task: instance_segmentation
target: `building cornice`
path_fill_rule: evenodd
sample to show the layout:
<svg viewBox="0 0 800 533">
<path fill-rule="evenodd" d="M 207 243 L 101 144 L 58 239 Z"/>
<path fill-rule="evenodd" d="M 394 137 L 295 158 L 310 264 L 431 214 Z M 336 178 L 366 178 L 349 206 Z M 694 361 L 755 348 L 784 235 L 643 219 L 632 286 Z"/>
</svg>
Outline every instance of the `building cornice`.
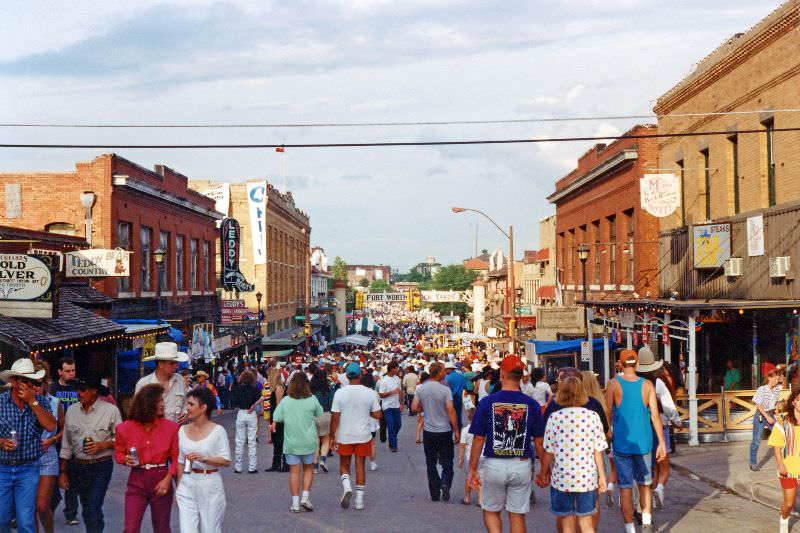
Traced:
<svg viewBox="0 0 800 533">
<path fill-rule="evenodd" d="M 577 178 L 564 188 L 559 190 L 547 197 L 547 201 L 554 204 L 593 182 L 602 178 L 607 174 L 634 160 L 638 159 L 638 151 L 635 149 L 627 149 L 620 152 L 593 168 L 585 174 Z"/>
<path fill-rule="evenodd" d="M 167 192 L 158 189 L 142 182 L 133 179 L 129 176 L 125 175 L 114 175 L 112 183 L 114 187 L 125 188 L 167 203 L 184 208 L 215 220 L 221 220 L 225 218 L 224 214 L 178 197 Z"/>
</svg>

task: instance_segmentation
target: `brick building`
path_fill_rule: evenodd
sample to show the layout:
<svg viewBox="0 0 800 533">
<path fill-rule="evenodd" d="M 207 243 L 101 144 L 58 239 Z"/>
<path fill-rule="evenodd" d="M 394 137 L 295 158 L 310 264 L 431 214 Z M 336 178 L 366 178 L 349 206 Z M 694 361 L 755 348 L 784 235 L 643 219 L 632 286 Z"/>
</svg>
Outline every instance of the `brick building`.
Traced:
<svg viewBox="0 0 800 533">
<path fill-rule="evenodd" d="M 130 257 L 131 277 L 94 280 L 92 285 L 114 300 L 111 306 L 111 318 L 160 318 L 172 320 L 175 327 L 185 329 L 194 322 L 217 321 L 219 313 L 216 294 L 216 221 L 223 216 L 214 210 L 214 201 L 187 188 L 187 177 L 161 164 L 149 170 L 114 154 L 103 154 L 88 162 L 78 162 L 72 172 L 21 172 L 0 174 L 0 190 L 5 200 L 5 209 L 0 208 L 0 224 L 22 228 L 84 237 L 94 248 L 122 248 L 133 252 Z M 162 303 L 160 313 L 156 303 L 159 275 L 153 252 L 160 247 L 167 251 L 160 277 Z M 87 214 L 81 202 L 81 193 L 94 193 L 94 204 L 91 210 L 91 232 L 87 235 Z"/>
<path fill-rule="evenodd" d="M 347 273 L 348 283 L 352 286 L 358 285 L 362 279 L 367 279 L 371 283 L 376 280 L 383 280 L 390 284 L 391 267 L 386 265 L 353 265 L 347 264 Z"/>
<path fill-rule="evenodd" d="M 656 218 L 640 209 L 639 181 L 643 174 L 658 172 L 658 139 L 625 139 L 621 138 L 608 145 L 598 144 L 581 156 L 575 169 L 556 183 L 556 191 L 547 198 L 556 206 L 556 241 L 555 245 L 558 282 L 563 290 L 563 305 L 572 305 L 582 298 L 583 283 L 581 265 L 577 255 L 577 246 L 587 244 L 590 250 L 586 266 L 588 300 L 612 300 L 632 298 L 635 292 L 643 297 L 656 295 L 658 286 L 657 255 L 657 239 L 658 227 Z M 626 135 L 641 135 L 656 134 L 656 126 L 640 125 L 631 129 Z"/>
<path fill-rule="evenodd" d="M 310 242 L 310 217 L 296 206 L 291 192 L 282 193 L 268 182 L 266 196 L 266 264 L 254 265 L 253 236 L 247 194 L 246 183 L 229 183 L 230 203 L 227 215 L 237 219 L 241 227 L 240 270 L 248 282 L 255 285 L 255 291 L 239 294 L 251 311 L 257 311 L 259 305 L 255 296 L 259 291 L 262 295 L 261 307 L 265 317 L 267 335 L 287 336 L 297 329 L 296 316 L 304 314 L 307 267 L 311 266 L 306 260 L 306 252 Z M 222 184 L 203 180 L 192 180 L 189 185 L 192 189 L 201 192 Z"/>
</svg>

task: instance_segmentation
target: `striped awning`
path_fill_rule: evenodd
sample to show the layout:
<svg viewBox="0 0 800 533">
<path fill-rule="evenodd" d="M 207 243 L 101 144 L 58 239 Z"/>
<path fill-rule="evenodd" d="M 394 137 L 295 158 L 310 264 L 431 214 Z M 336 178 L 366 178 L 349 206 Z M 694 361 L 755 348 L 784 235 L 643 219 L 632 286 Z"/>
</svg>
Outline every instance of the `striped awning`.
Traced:
<svg viewBox="0 0 800 533">
<path fill-rule="evenodd" d="M 363 317 L 354 322 L 354 331 L 357 333 L 371 332 L 372 333 L 379 333 L 381 329 L 373 320 L 367 317 Z"/>
</svg>

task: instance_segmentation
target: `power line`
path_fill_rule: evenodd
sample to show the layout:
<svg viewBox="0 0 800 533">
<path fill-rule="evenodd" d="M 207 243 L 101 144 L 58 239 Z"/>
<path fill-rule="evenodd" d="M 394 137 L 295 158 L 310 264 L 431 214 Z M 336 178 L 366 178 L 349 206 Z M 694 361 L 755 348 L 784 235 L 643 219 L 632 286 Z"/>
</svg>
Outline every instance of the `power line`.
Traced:
<svg viewBox="0 0 800 533">
<path fill-rule="evenodd" d="M 384 147 L 436 146 L 459 145 L 484 145 L 529 144 L 556 142 L 596 141 L 626 139 L 651 139 L 714 136 L 722 135 L 727 136 L 742 134 L 755 134 L 764 133 L 765 129 L 751 129 L 749 130 L 669 133 L 592 136 L 560 137 L 480 140 L 422 141 L 357 142 L 333 143 L 279 144 L 58 144 L 0 143 L 0 148 L 63 149 L 222 149 L 313 148 L 351 148 Z M 774 128 L 772 132 L 800 132 L 800 127 Z"/>
<path fill-rule="evenodd" d="M 791 113 L 800 112 L 800 108 L 790 108 L 786 109 L 771 109 L 738 111 L 685 113 L 658 115 L 653 114 L 563 117 L 541 117 L 513 119 L 462 120 L 440 121 L 407 121 L 373 122 L 315 123 L 219 123 L 175 124 L 89 124 L 67 123 L 0 123 L 1 128 L 51 128 L 110 129 L 226 129 L 249 128 L 330 128 L 430 126 L 544 123 L 601 121 L 606 120 L 649 120 L 654 119 L 742 115 L 769 113 Z"/>
</svg>

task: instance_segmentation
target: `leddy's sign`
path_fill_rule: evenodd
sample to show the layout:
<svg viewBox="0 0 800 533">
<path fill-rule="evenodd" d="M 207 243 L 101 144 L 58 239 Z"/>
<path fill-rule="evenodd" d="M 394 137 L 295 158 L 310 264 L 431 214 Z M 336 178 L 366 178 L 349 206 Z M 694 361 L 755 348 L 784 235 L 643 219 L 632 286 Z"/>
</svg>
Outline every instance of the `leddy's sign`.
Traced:
<svg viewBox="0 0 800 533">
<path fill-rule="evenodd" d="M 124 250 L 98 249 L 89 249 L 66 253 L 65 262 L 65 274 L 67 278 L 80 277 L 126 277 L 130 276 L 129 267 L 129 252 Z"/>
<path fill-rule="evenodd" d="M 0 254 L 0 315 L 16 317 L 41 318 L 52 318 L 56 291 L 54 281 L 58 268 L 58 258 L 54 256 L 38 256 L 23 254 Z"/>
<path fill-rule="evenodd" d="M 237 220 L 233 218 L 225 218 L 221 225 L 222 270 L 221 281 L 224 290 L 228 291 L 251 292 L 255 289 L 254 285 L 248 283 L 239 269 L 240 239 L 240 226 Z"/>
<path fill-rule="evenodd" d="M 640 193 L 641 207 L 655 217 L 665 217 L 673 213 L 680 206 L 680 181 L 677 175 L 671 174 L 645 174 L 640 181 Z"/>
</svg>

